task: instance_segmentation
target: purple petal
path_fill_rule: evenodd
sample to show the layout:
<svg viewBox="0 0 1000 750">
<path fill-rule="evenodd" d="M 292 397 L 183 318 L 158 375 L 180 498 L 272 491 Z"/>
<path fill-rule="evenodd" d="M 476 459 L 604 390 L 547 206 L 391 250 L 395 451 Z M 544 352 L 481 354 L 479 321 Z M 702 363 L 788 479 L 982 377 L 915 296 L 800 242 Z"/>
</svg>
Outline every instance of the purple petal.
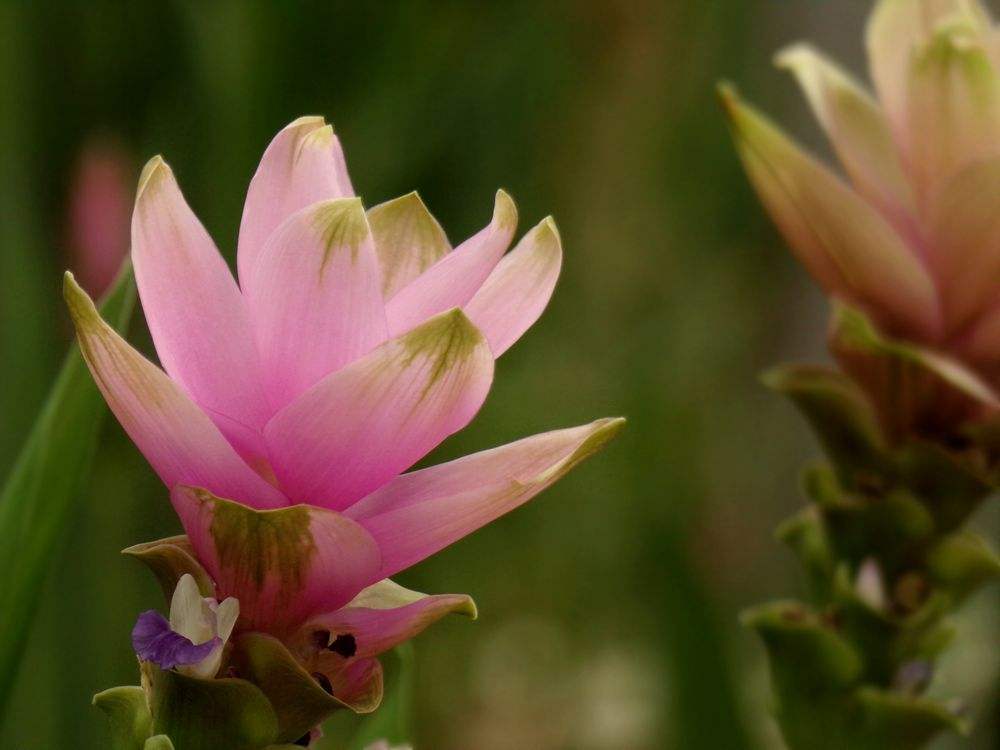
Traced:
<svg viewBox="0 0 1000 750">
<path fill-rule="evenodd" d="M 132 631 L 132 641 L 135 652 L 141 660 L 155 663 L 162 669 L 171 669 L 179 665 L 195 664 L 206 658 L 221 641 L 217 637 L 201 644 L 195 644 L 185 637 L 171 630 L 169 623 L 163 615 L 153 609 L 140 614 Z"/>
</svg>

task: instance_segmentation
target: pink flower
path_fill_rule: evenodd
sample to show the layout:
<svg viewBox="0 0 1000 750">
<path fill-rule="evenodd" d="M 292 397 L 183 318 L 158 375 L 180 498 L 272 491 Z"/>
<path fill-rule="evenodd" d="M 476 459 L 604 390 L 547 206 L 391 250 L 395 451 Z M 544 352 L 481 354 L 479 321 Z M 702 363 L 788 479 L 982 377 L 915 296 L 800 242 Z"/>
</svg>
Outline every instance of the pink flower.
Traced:
<svg viewBox="0 0 1000 750">
<path fill-rule="evenodd" d="M 795 74 L 844 168 L 848 183 L 831 172 L 725 87 L 722 95 L 746 169 L 757 191 L 797 257 L 829 294 L 865 312 L 884 336 L 923 348 L 924 365 L 945 381 L 965 367 L 959 378 L 966 393 L 985 394 L 988 411 L 997 411 L 995 392 L 1000 385 L 1000 44 L 996 27 L 977 0 L 880 0 L 868 24 L 867 47 L 876 97 L 812 47 L 800 43 L 778 54 L 777 63 Z M 872 382 L 878 377 L 855 359 L 843 362 Z M 941 355 L 958 360 L 939 368 Z"/>
<path fill-rule="evenodd" d="M 127 185 L 133 178 L 128 160 L 120 147 L 109 141 L 89 140 L 83 147 L 70 185 L 67 240 L 71 256 L 70 263 L 84 288 L 95 297 L 101 295 L 115 277 L 128 250 L 129 234 L 129 189 Z"/>
<path fill-rule="evenodd" d="M 149 162 L 140 178 L 132 225 L 132 255 L 140 297 L 164 372 L 140 355 L 101 320 L 91 301 L 67 275 L 66 296 L 85 358 L 112 411 L 167 486 L 195 556 L 215 582 L 204 594 L 240 600 L 239 631 L 261 631 L 279 637 L 331 684 L 371 685 L 374 656 L 450 611 L 475 611 L 467 596 L 425 597 L 385 580 L 532 498 L 618 432 L 623 420 L 610 419 L 544 434 L 429 468 L 402 474 L 444 439 L 469 423 L 487 396 L 498 357 L 536 321 L 552 293 L 561 265 L 560 237 L 550 217 L 532 229 L 505 255 L 516 229 L 516 210 L 509 196 L 499 191 L 490 224 L 454 249 L 415 192 L 365 211 L 352 189 L 338 139 L 320 117 L 305 117 L 282 129 L 267 149 L 249 187 L 239 234 L 238 285 L 207 233 L 185 202 L 171 170 L 158 156 Z"/>
</svg>

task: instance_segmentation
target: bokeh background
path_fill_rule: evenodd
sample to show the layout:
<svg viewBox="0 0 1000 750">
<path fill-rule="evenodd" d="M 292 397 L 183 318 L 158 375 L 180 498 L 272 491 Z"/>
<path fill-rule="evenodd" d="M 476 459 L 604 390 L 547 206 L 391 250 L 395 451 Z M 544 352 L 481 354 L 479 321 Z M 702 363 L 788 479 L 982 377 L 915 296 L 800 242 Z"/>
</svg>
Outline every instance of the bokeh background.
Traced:
<svg viewBox="0 0 1000 750">
<path fill-rule="evenodd" d="M 726 77 L 821 152 L 821 140 L 791 81 L 769 65 L 777 46 L 808 36 L 861 72 L 867 0 L 577 0 L 537 2 L 120 2 L 0 3 L 0 475 L 8 471 L 71 339 L 59 291 L 64 266 L 85 273 L 73 220 L 85 154 L 110 154 L 127 181 L 126 210 L 141 163 L 158 152 L 172 164 L 190 202 L 230 260 L 247 183 L 270 136 L 299 114 L 326 114 L 340 133 L 356 188 L 369 206 L 416 188 L 456 241 L 486 222 L 496 186 L 507 187 L 519 204 L 524 230 L 551 212 L 560 224 L 566 252 L 561 284 L 543 320 L 499 363 L 495 388 L 476 422 L 431 457 L 441 460 L 545 430 L 624 413 L 631 422 L 618 442 L 529 505 L 399 577 L 420 590 L 470 592 L 481 607 L 480 621 L 447 620 L 417 640 L 416 744 L 424 750 L 612 750 L 777 748 L 762 651 L 736 618 L 745 605 L 802 591 L 791 556 L 771 538 L 772 527 L 799 506 L 798 471 L 817 449 L 792 409 L 757 383 L 757 372 L 778 360 L 822 358 L 826 304 L 785 252 L 746 184 L 714 98 L 714 83 Z M 152 578 L 117 550 L 178 531 L 163 488 L 113 420 L 107 420 L 91 481 L 46 586 L 13 703 L 0 728 L 0 747 L 12 750 L 106 747 L 104 720 L 89 704 L 95 690 L 137 680 L 128 635 L 137 612 L 162 604 Z M 972 742 L 938 747 L 996 747 L 997 593 L 976 598 L 961 615 L 961 637 L 936 686 L 973 697 L 972 711 L 985 718 Z M 148 334 L 138 314 L 130 339 L 151 353 Z"/>
</svg>

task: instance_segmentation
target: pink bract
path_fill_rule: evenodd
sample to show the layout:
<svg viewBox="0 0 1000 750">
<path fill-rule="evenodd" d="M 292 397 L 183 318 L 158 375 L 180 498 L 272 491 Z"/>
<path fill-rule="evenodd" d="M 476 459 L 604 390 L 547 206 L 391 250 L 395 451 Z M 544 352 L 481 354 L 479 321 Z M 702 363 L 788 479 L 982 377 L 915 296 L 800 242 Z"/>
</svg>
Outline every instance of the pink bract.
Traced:
<svg viewBox="0 0 1000 750">
<path fill-rule="evenodd" d="M 102 321 L 89 297 L 67 276 L 66 294 L 86 361 L 114 414 L 167 486 L 195 553 L 224 595 L 240 599 L 241 627 L 287 636 L 309 619 L 357 622 L 360 629 L 377 632 L 381 646 L 412 633 L 431 616 L 468 604 L 464 598 L 407 599 L 389 616 L 373 610 L 338 612 L 362 593 L 519 505 L 555 481 L 617 432 L 623 420 L 611 419 L 548 433 L 412 473 L 402 473 L 473 418 L 489 392 L 496 359 L 539 318 L 556 284 L 562 256 L 559 232 L 547 217 L 506 252 L 516 233 L 517 214 L 511 198 L 499 190 L 489 224 L 454 248 L 415 192 L 366 210 L 351 186 L 339 140 L 320 117 L 308 117 L 294 121 L 272 140 L 251 182 L 238 235 L 238 282 L 182 195 L 171 169 L 156 156 L 141 175 L 132 222 L 132 257 L 138 290 L 163 370 L 138 353 Z M 375 646 L 365 643 L 359 652 L 370 657 Z"/>
<path fill-rule="evenodd" d="M 1000 375 L 1000 163 L 1000 34 L 979 0 L 879 0 L 869 21 L 866 39 L 874 94 L 808 44 L 797 44 L 779 53 L 776 63 L 794 73 L 842 165 L 846 180 L 837 176 L 726 87 L 722 95 L 746 169 L 760 197 L 800 261 L 829 294 L 865 312 L 886 336 L 943 353 L 985 380 L 994 393 L 986 406 L 995 413 Z"/>
</svg>

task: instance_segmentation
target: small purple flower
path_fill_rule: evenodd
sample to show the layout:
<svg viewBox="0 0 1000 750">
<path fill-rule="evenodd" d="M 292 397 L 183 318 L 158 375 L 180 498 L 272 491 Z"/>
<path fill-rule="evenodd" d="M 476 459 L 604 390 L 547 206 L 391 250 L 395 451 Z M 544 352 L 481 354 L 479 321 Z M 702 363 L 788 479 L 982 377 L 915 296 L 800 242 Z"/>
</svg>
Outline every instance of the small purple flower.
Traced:
<svg viewBox="0 0 1000 750">
<path fill-rule="evenodd" d="M 229 598 L 219 604 L 215 599 L 202 597 L 193 576 L 186 574 L 179 579 L 171 601 L 169 620 L 155 610 L 146 611 L 139 616 L 132 632 L 132 641 L 135 652 L 141 660 L 154 663 L 162 669 L 175 669 L 189 676 L 212 679 L 218 671 L 222 658 L 223 648 L 231 633 L 239 613 L 237 599 Z"/>
<path fill-rule="evenodd" d="M 132 642 L 136 653 L 141 660 L 153 662 L 163 669 L 172 669 L 177 666 L 194 665 L 206 659 L 216 647 L 222 643 L 220 638 L 216 637 L 198 645 L 182 635 L 173 631 L 168 620 L 156 610 L 149 610 L 140 615 L 132 631 Z"/>
</svg>

